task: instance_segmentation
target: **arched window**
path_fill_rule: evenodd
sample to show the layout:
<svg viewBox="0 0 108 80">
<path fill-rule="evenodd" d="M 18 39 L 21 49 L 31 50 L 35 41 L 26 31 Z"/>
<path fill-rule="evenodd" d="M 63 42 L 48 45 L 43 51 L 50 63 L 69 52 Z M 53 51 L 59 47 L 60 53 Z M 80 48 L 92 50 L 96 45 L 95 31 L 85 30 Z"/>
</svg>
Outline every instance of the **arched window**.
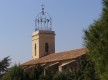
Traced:
<svg viewBox="0 0 108 80">
<path fill-rule="evenodd" d="M 49 51 L 49 47 L 48 43 L 45 43 L 45 52 L 48 52 Z"/>
<path fill-rule="evenodd" d="M 36 55 L 36 43 L 35 45 L 35 57 Z"/>
</svg>

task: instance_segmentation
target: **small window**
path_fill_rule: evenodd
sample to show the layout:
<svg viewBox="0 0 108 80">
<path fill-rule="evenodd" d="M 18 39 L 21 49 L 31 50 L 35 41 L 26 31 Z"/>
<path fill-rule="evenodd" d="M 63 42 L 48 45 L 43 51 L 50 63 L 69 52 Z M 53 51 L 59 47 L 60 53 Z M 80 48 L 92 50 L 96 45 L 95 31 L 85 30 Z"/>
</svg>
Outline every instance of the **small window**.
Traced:
<svg viewBox="0 0 108 80">
<path fill-rule="evenodd" d="M 36 55 L 36 43 L 35 45 L 35 57 Z"/>
<path fill-rule="evenodd" d="M 48 43 L 45 43 L 45 52 L 49 52 L 49 47 Z"/>
</svg>

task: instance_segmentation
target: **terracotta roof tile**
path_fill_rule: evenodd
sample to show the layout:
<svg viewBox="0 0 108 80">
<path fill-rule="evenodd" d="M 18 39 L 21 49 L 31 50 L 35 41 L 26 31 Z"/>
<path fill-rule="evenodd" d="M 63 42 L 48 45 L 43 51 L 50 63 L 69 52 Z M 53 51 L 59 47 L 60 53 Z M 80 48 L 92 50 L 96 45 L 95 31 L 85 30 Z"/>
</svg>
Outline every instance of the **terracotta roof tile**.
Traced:
<svg viewBox="0 0 108 80">
<path fill-rule="evenodd" d="M 63 52 L 50 54 L 41 58 L 37 59 L 33 59 L 29 61 L 28 61 L 21 65 L 21 66 L 25 66 L 29 65 L 38 64 L 52 62 L 61 61 L 65 60 L 74 59 L 82 55 L 86 54 L 86 48 L 80 48 L 82 49 L 77 49 Z"/>
</svg>

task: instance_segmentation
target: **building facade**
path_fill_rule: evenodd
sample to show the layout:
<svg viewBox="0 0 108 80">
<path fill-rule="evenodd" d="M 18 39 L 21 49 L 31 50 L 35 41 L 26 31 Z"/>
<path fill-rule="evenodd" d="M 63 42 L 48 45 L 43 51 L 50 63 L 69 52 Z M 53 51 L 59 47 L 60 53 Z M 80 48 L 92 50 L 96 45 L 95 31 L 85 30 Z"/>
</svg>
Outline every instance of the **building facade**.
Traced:
<svg viewBox="0 0 108 80">
<path fill-rule="evenodd" d="M 66 70 L 78 70 L 78 62 L 79 62 L 81 57 L 85 57 L 84 56 L 86 53 L 86 49 L 84 48 L 72 50 L 58 53 L 55 53 L 55 31 L 52 30 L 52 19 L 47 12 L 44 11 L 44 7 L 42 5 L 42 10 L 38 15 L 36 18 L 35 22 L 36 28 L 35 26 L 35 30 L 32 35 L 32 59 L 22 64 L 21 66 L 26 69 L 32 68 L 34 65 L 39 64 L 44 67 L 45 70 L 47 68 L 53 70 L 54 72 Z"/>
</svg>

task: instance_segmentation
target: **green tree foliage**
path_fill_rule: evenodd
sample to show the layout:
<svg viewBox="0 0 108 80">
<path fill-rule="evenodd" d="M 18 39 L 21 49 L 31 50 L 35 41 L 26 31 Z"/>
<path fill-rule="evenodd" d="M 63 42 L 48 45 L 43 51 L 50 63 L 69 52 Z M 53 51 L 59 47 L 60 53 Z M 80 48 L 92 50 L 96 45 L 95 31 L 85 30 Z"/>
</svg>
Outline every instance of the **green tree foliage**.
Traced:
<svg viewBox="0 0 108 80">
<path fill-rule="evenodd" d="M 6 57 L 2 60 L 0 62 L 0 79 L 8 70 L 8 68 L 10 64 L 10 60 L 9 57 L 10 56 Z"/>
<path fill-rule="evenodd" d="M 103 11 L 101 17 L 91 25 L 90 25 L 89 29 L 85 31 L 85 36 L 84 38 L 85 42 L 85 46 L 86 46 L 88 50 L 88 54 L 93 62 L 95 63 L 96 72 L 97 72 L 101 79 L 102 80 L 108 80 L 108 0 L 103 0 Z"/>
<path fill-rule="evenodd" d="M 39 80 L 47 80 L 45 75 L 40 75 L 40 76 Z M 52 80 L 51 78 L 50 80 Z"/>
<path fill-rule="evenodd" d="M 79 67 L 79 71 L 75 72 L 67 71 L 59 72 L 56 74 L 53 73 L 52 70 L 51 70 L 47 68 L 44 70 L 43 69 L 40 65 L 36 65 L 36 66 L 27 70 L 22 69 L 20 66 L 15 65 L 14 67 L 10 68 L 8 72 L 4 75 L 2 80 L 97 80 L 99 79 L 96 79 L 95 70 L 94 71 L 94 66 L 90 60 L 86 57 L 82 57 L 81 61 L 80 59 Z"/>
<path fill-rule="evenodd" d="M 20 66 L 14 65 L 16 66 L 14 66 L 3 76 L 2 80 L 29 80 L 28 77 L 24 71 Z"/>
<path fill-rule="evenodd" d="M 2 80 L 39 80 L 40 76 L 41 75 L 42 75 L 43 68 L 39 65 L 36 65 L 36 66 L 31 69 L 33 70 L 29 69 L 31 70 L 25 70 L 19 66 L 16 65 L 11 68 L 9 70 L 3 77 Z"/>
<path fill-rule="evenodd" d="M 30 79 L 33 80 L 39 80 L 41 73 L 42 75 L 43 69 L 40 65 L 36 65 L 31 71 L 30 75 Z"/>
<path fill-rule="evenodd" d="M 94 63 L 89 59 L 87 55 L 86 55 L 82 57 L 81 58 L 79 64 L 79 69 L 76 73 L 75 78 L 75 80 L 99 80 L 97 74 L 96 76 L 95 66 L 94 68 Z"/>
<path fill-rule="evenodd" d="M 45 69 L 44 70 L 44 74 L 41 75 L 39 80 L 52 80 L 53 79 L 54 73 L 52 72 L 53 71 L 48 68 L 47 68 Z"/>
<path fill-rule="evenodd" d="M 62 71 L 64 72 L 60 72 L 53 77 L 53 80 L 75 80 L 75 73 L 74 72 Z"/>
</svg>

